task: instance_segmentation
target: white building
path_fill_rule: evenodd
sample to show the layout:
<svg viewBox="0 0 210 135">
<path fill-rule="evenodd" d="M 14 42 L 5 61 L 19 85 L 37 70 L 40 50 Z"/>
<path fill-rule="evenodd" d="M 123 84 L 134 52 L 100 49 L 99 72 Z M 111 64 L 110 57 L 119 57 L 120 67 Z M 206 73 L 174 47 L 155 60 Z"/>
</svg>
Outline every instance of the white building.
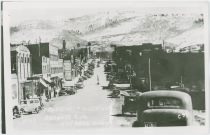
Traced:
<svg viewBox="0 0 210 135">
<path fill-rule="evenodd" d="M 31 77 L 31 59 L 30 52 L 27 47 L 26 47 L 22 45 L 18 45 L 16 46 L 11 46 L 11 73 L 17 75 L 18 85 L 18 99 L 26 99 L 28 95 L 29 96 L 33 94 L 34 94 L 34 92 L 32 88 L 33 86 L 32 81 L 26 79 L 29 77 Z"/>
</svg>

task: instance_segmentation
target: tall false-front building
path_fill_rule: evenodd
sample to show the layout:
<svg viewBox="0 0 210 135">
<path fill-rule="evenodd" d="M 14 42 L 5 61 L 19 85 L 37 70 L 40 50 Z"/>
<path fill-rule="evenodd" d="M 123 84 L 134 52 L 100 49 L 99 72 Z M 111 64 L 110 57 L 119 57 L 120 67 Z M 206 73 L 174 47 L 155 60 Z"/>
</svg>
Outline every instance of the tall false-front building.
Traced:
<svg viewBox="0 0 210 135">
<path fill-rule="evenodd" d="M 14 98 L 18 100 L 25 99 L 27 98 L 27 95 L 33 95 L 34 93 L 33 85 L 32 81 L 26 79 L 29 77 L 31 77 L 31 56 L 30 52 L 28 48 L 22 45 L 11 45 L 11 51 L 10 49 L 11 57 L 11 66 L 12 82 L 16 82 L 13 84 L 12 85 L 12 91 Z"/>
</svg>

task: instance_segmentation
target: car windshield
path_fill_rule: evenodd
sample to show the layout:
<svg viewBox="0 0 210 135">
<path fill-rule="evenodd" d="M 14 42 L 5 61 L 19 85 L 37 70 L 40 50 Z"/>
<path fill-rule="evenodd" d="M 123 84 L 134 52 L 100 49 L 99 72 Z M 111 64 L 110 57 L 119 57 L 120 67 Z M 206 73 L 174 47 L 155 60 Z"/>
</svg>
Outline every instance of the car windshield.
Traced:
<svg viewBox="0 0 210 135">
<path fill-rule="evenodd" d="M 162 97 L 160 98 L 153 98 L 148 100 L 147 103 L 147 107 L 150 108 L 157 108 L 162 107 L 162 108 L 166 107 L 167 109 L 167 107 L 174 108 L 181 108 L 182 104 L 181 100 L 176 98 Z"/>
<path fill-rule="evenodd" d="M 39 100 L 30 100 L 31 105 L 33 103 L 39 103 Z"/>
</svg>

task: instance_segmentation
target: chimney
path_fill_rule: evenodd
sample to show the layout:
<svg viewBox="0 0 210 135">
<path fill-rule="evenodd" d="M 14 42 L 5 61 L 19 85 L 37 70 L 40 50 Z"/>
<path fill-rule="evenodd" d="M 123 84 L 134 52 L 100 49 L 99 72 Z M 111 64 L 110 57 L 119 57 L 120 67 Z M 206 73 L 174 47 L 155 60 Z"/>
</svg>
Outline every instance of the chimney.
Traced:
<svg viewBox="0 0 210 135">
<path fill-rule="evenodd" d="M 67 41 L 63 40 L 63 49 L 66 49 L 66 42 Z"/>
</svg>

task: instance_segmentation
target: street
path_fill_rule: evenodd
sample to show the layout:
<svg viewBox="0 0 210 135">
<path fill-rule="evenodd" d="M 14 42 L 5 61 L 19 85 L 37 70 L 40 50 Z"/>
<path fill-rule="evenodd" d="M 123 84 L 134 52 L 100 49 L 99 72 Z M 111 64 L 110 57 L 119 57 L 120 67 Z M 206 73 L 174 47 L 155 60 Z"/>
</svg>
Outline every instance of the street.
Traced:
<svg viewBox="0 0 210 135">
<path fill-rule="evenodd" d="M 135 116 L 127 117 L 122 117 L 121 112 L 121 107 L 123 100 L 122 98 L 107 98 L 107 95 L 111 92 L 101 89 L 103 88 L 99 85 L 106 81 L 105 75 L 103 71 L 103 65 L 99 66 L 101 67 L 95 69 L 94 75 L 89 79 L 84 82 L 85 87 L 77 91 L 76 95 L 67 96 L 63 96 L 55 98 L 51 101 L 46 104 L 44 110 L 40 111 L 38 114 L 34 114 L 24 115 L 20 118 L 14 119 L 14 128 L 18 130 L 18 129 L 25 130 L 43 130 L 41 131 L 48 130 L 57 130 L 73 128 L 82 127 L 108 127 L 131 126 L 132 122 L 137 118 Z M 99 81 L 101 83 L 97 86 L 97 74 L 99 77 Z"/>
<path fill-rule="evenodd" d="M 121 108 L 123 101 L 123 97 L 117 98 L 109 98 L 106 96 L 112 92 L 108 90 L 103 90 L 101 86 L 105 81 L 106 83 L 106 78 L 104 72 L 104 66 L 102 63 L 101 66 L 97 68 L 95 68 L 94 75 L 90 78 L 84 82 L 85 87 L 77 91 L 76 95 L 62 96 L 53 99 L 49 102 L 45 104 L 45 108 L 37 114 L 24 115 L 20 118 L 14 119 L 14 127 L 18 132 L 20 128 L 21 131 L 26 130 L 30 131 L 31 130 L 35 131 L 38 130 L 44 131 L 61 130 L 65 130 L 73 128 L 77 128 L 104 127 L 131 127 L 132 123 L 136 120 L 136 115 L 127 113 L 129 114 L 122 115 Z M 97 74 L 99 77 L 99 86 L 97 83 Z"/>
</svg>

